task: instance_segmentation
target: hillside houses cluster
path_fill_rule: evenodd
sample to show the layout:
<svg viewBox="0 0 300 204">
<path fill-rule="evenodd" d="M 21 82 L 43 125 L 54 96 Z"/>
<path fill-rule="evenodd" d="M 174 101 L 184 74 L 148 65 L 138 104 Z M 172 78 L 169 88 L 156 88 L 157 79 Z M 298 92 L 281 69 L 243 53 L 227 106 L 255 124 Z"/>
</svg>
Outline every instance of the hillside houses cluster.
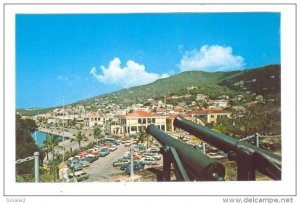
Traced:
<svg viewBox="0 0 300 204">
<path fill-rule="evenodd" d="M 94 99 L 98 106 L 98 110 L 91 111 L 91 105 L 85 105 L 66 106 L 64 108 L 57 108 L 50 112 L 34 116 L 34 119 L 41 124 L 49 127 L 53 126 L 62 127 L 64 123 L 64 127 L 75 127 L 78 129 L 99 127 L 106 132 L 113 134 L 132 134 L 144 131 L 149 124 L 153 124 L 163 131 L 176 131 L 172 123 L 177 115 L 182 115 L 196 123 L 204 125 L 208 123 L 216 122 L 218 118 L 229 118 L 231 113 L 227 109 L 229 106 L 229 96 L 224 95 L 220 96 L 218 100 L 212 100 L 207 96 L 203 94 L 197 94 L 195 101 L 192 101 L 188 106 L 186 102 L 182 101 L 175 104 L 168 104 L 166 101 L 167 97 L 164 99 L 154 99 L 150 98 L 145 101 L 145 103 L 136 103 L 129 106 L 123 107 L 114 103 L 110 103 L 102 99 Z M 182 96 L 168 96 L 171 98 L 186 98 L 190 97 L 187 93 Z M 203 108 L 198 106 L 199 102 L 207 104 L 207 107 Z"/>
</svg>

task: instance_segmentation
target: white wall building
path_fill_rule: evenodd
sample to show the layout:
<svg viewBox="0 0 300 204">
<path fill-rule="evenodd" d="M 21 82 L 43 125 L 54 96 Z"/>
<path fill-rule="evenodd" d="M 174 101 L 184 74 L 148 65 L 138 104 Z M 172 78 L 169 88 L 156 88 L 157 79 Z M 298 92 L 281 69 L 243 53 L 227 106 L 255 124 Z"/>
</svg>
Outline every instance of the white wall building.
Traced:
<svg viewBox="0 0 300 204">
<path fill-rule="evenodd" d="M 120 122 L 123 134 L 124 133 L 129 134 L 133 134 L 139 132 L 143 130 L 145 131 L 147 126 L 151 124 L 155 125 L 160 129 L 164 131 L 166 131 L 166 116 L 162 116 L 147 112 L 143 111 L 135 111 L 135 112 L 124 115 L 120 117 Z"/>
</svg>

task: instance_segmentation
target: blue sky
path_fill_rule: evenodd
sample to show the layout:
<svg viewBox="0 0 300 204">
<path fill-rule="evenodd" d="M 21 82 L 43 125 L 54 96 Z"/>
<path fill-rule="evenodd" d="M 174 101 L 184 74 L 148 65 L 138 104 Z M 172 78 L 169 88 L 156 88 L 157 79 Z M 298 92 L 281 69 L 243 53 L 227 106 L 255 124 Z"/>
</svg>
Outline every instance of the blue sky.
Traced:
<svg viewBox="0 0 300 204">
<path fill-rule="evenodd" d="M 134 14 L 46 15 L 16 15 L 16 108 L 41 107 L 48 107 L 62 105 L 62 95 L 65 99 L 65 104 L 136 85 L 144 84 L 185 71 L 194 70 L 199 70 L 212 72 L 254 68 L 270 64 L 280 64 L 280 13 L 208 13 L 188 14 L 178 13 L 176 14 Z"/>
</svg>

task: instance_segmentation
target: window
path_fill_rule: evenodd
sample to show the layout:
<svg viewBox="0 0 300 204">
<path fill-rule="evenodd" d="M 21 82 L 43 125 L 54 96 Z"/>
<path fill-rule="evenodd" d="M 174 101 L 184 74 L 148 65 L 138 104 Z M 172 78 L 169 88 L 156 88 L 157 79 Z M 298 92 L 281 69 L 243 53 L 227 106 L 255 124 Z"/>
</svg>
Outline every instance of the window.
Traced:
<svg viewBox="0 0 300 204">
<path fill-rule="evenodd" d="M 147 121 L 147 123 L 151 123 L 151 118 L 148 118 Z"/>
<path fill-rule="evenodd" d="M 144 117 L 143 122 L 143 124 L 146 124 L 146 119 Z"/>
<path fill-rule="evenodd" d="M 131 129 L 131 131 L 137 131 L 137 127 L 136 126 L 132 126 Z"/>
<path fill-rule="evenodd" d="M 126 119 L 121 119 L 121 124 L 124 124 L 122 125 L 126 124 Z"/>
<path fill-rule="evenodd" d="M 217 118 L 226 118 L 228 116 L 224 115 L 217 115 Z"/>
<path fill-rule="evenodd" d="M 138 119 L 138 124 L 141 124 L 142 122 L 142 120 L 140 119 Z"/>
<path fill-rule="evenodd" d="M 152 123 L 155 123 L 155 118 L 152 118 Z"/>
</svg>

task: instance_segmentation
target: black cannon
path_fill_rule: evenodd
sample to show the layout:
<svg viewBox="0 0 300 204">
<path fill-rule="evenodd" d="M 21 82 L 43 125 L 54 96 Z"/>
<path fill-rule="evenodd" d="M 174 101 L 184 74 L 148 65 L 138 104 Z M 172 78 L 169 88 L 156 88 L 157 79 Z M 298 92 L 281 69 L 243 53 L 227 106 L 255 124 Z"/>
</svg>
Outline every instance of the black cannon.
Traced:
<svg viewBox="0 0 300 204">
<path fill-rule="evenodd" d="M 163 164 L 164 180 L 169 181 L 170 179 L 171 163 L 173 163 L 175 174 L 178 180 L 188 181 L 192 180 L 201 181 L 220 181 L 224 180 L 225 173 L 225 169 L 220 163 L 216 162 L 199 151 L 192 146 L 181 142 L 172 137 L 166 133 L 162 131 L 152 124 L 147 127 L 147 132 L 153 136 L 163 147 L 162 147 L 161 151 L 163 155 Z"/>
<path fill-rule="evenodd" d="M 275 180 L 281 180 L 281 157 L 277 155 L 271 153 L 265 150 L 244 142 L 212 130 L 208 128 L 194 123 L 180 116 L 177 116 L 174 121 L 174 126 L 180 128 L 197 137 L 223 151 L 228 154 L 228 159 L 236 161 L 237 165 L 237 180 L 255 180 L 255 170 L 257 170 L 263 174 Z"/>
</svg>

